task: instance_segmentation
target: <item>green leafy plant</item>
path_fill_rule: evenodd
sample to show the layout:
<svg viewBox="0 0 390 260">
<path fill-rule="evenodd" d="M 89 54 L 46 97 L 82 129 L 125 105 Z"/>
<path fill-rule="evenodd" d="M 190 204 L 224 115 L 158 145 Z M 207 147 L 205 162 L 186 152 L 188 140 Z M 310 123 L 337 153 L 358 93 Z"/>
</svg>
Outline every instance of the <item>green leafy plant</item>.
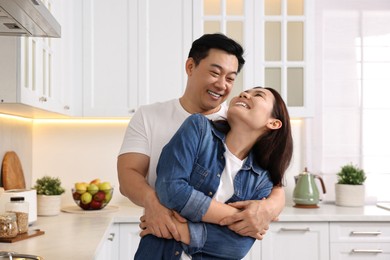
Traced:
<svg viewBox="0 0 390 260">
<path fill-rule="evenodd" d="M 61 182 L 59 178 L 52 177 L 48 176 L 43 177 L 36 180 L 36 183 L 33 189 L 36 189 L 38 195 L 60 195 L 65 192 L 65 189 L 61 186 Z"/>
<path fill-rule="evenodd" d="M 358 167 L 351 164 L 341 166 L 341 170 L 338 174 L 337 172 L 338 180 L 338 184 L 360 185 L 361 185 L 365 182 L 366 178 L 366 176 L 364 170 L 363 170 Z"/>
</svg>

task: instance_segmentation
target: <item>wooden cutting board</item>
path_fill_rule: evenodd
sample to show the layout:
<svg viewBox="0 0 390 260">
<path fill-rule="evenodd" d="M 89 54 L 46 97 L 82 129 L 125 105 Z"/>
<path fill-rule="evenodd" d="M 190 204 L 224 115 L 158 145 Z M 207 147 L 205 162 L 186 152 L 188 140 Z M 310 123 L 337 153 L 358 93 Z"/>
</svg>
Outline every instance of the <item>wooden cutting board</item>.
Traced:
<svg viewBox="0 0 390 260">
<path fill-rule="evenodd" d="M 16 189 L 25 189 L 26 187 L 24 175 L 20 161 L 18 156 L 14 151 L 10 151 L 5 153 L 5 155 L 2 162 L 2 180 L 3 186 L 5 190 Z"/>
</svg>

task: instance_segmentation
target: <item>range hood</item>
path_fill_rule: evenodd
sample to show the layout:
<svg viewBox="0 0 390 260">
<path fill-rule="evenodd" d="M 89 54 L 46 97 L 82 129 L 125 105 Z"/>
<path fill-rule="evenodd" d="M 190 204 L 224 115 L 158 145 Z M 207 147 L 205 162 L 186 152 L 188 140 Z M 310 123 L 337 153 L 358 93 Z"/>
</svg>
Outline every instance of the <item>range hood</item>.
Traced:
<svg viewBox="0 0 390 260">
<path fill-rule="evenodd" d="M 44 37 L 48 37 L 61 38 L 61 27 L 54 17 L 41 1 L 42 0 L 0 0 L 0 35 L 7 36 L 21 36 Z"/>
</svg>

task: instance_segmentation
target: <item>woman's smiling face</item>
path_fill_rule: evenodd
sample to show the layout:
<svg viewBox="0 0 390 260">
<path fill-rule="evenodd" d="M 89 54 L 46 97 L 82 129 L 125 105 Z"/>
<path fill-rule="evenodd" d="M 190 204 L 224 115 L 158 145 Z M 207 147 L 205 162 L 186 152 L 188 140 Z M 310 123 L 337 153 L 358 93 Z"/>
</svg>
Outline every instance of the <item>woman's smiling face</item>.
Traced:
<svg viewBox="0 0 390 260">
<path fill-rule="evenodd" d="M 228 113 L 228 120 L 231 125 L 234 122 L 246 123 L 245 124 L 253 129 L 264 129 L 269 123 L 273 123 L 276 119 L 271 117 L 274 103 L 274 97 L 272 93 L 268 90 L 260 87 L 256 87 L 243 92 L 238 96 L 233 98 L 230 103 Z"/>
</svg>

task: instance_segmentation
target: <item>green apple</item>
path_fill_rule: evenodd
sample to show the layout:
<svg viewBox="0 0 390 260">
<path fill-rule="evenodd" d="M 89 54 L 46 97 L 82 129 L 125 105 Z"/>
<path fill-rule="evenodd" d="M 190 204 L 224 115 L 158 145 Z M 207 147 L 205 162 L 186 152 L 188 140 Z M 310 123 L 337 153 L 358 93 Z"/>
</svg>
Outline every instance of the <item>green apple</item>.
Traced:
<svg viewBox="0 0 390 260">
<path fill-rule="evenodd" d="M 104 193 L 109 193 L 111 188 L 112 188 L 111 184 L 108 182 L 103 182 L 99 184 L 99 190 L 102 190 L 106 192 Z"/>
<path fill-rule="evenodd" d="M 99 187 L 95 184 L 89 184 L 87 188 L 87 191 L 92 195 L 96 194 L 99 190 Z"/>
<path fill-rule="evenodd" d="M 81 202 L 86 205 L 87 204 L 89 204 L 92 200 L 92 195 L 88 192 L 86 192 L 82 194 L 80 200 L 81 198 Z"/>
<path fill-rule="evenodd" d="M 103 201 L 105 203 L 109 202 L 110 201 L 112 197 L 112 193 L 108 192 L 108 194 L 107 192 Z"/>
</svg>

